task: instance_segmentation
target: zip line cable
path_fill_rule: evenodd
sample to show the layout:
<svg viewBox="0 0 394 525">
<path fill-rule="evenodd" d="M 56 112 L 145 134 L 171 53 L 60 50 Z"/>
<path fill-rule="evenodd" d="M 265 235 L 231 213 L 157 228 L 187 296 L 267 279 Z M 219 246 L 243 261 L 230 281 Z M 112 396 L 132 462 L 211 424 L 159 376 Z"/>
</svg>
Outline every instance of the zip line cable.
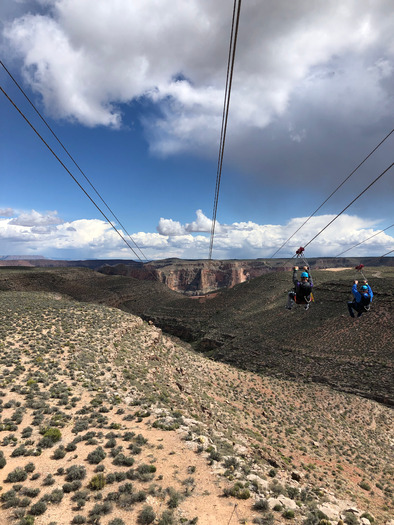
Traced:
<svg viewBox="0 0 394 525">
<path fill-rule="evenodd" d="M 387 168 L 373 181 L 356 197 L 338 214 L 323 228 L 307 243 L 304 245 L 304 249 L 314 240 L 329 226 L 345 211 L 360 197 L 373 185 L 388 171 L 394 166 L 394 163 L 393 163 Z"/>
<path fill-rule="evenodd" d="M 234 0 L 232 23 L 229 50 L 227 69 L 224 103 L 223 109 L 222 122 L 219 151 L 214 202 L 213 208 L 209 254 L 208 260 L 212 260 L 212 253 L 215 230 L 217 210 L 220 186 L 222 168 L 227 127 L 230 99 L 233 74 L 236 48 L 239 24 L 241 1 Z"/>
<path fill-rule="evenodd" d="M 381 256 L 381 258 L 384 257 L 389 254 L 393 252 L 394 252 L 394 249 L 390 251 Z"/>
<path fill-rule="evenodd" d="M 394 225 L 394 224 L 393 224 L 377 232 L 363 241 L 362 241 L 351 247 L 343 251 L 334 257 L 338 257 L 347 252 L 364 243 L 372 238 L 389 229 L 393 227 Z"/>
<path fill-rule="evenodd" d="M 296 234 L 323 206 L 346 182 L 366 161 L 390 136 L 394 131 L 394 127 L 384 138 L 365 158 L 342 182 L 324 201 L 304 222 L 283 244 L 279 247 L 271 257 L 272 259 Z"/>
<path fill-rule="evenodd" d="M 41 140 L 58 161 L 67 172 L 71 176 L 74 181 L 89 199 L 97 209 L 125 243 L 132 251 L 141 262 L 143 262 L 139 256 L 128 242 L 122 235 L 111 221 L 105 214 L 92 198 L 82 186 L 49 145 L 27 118 L 0 85 L 0 89 L 6 97 L 20 114 Z"/>
<path fill-rule="evenodd" d="M 71 160 L 100 199 L 127 235 L 146 261 L 148 260 L 142 251 L 131 236 L 118 218 L 109 206 L 102 197 L 98 191 L 80 167 L 75 160 L 49 125 L 45 119 L 38 110 L 20 85 L 7 68 L 4 63 L 0 59 L 0 64 L 4 69 L 22 93 L 54 137 Z M 136 257 L 142 262 L 139 256 Z"/>
</svg>

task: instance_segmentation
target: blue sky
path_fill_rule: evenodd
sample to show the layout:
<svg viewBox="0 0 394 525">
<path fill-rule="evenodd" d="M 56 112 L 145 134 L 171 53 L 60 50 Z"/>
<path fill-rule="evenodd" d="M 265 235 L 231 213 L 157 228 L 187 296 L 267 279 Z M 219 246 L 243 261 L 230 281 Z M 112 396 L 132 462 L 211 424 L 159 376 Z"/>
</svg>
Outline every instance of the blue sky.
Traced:
<svg viewBox="0 0 394 525">
<path fill-rule="evenodd" d="M 168 257 L 207 258 L 214 194 L 232 9 L 229 1 L 176 0 L 170 4 L 157 0 L 115 0 L 110 3 L 103 0 L 5 1 L 1 6 L 1 58 L 149 260 Z M 347 1 L 343 3 L 296 1 L 257 2 L 244 0 L 242 6 L 213 255 L 216 259 L 269 257 L 393 128 L 394 100 L 394 14 L 387 2 Z M 0 92 L 0 255 L 40 255 L 57 258 L 136 258 L 4 96 Z M 307 256 L 334 256 L 393 223 L 394 167 L 308 247 Z M 393 161 L 394 132 L 373 156 L 277 255 L 290 257 L 300 245 L 304 245 Z M 109 213 L 33 111 L 4 70 L 0 70 L 0 84 L 105 212 Z M 347 253 L 354 256 L 381 255 L 394 248 L 394 227 Z"/>
</svg>

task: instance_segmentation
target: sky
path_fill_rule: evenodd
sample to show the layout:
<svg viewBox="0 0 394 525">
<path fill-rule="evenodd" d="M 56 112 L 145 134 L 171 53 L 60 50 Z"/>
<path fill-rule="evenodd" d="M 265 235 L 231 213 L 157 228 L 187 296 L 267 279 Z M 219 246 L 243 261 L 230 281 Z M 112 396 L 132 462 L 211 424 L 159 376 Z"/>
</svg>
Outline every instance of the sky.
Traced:
<svg viewBox="0 0 394 525">
<path fill-rule="evenodd" d="M 80 173 L 1 65 L 0 85 L 133 249 L 134 253 L 4 95 L 0 91 L 0 255 L 28 255 L 62 259 L 121 258 L 129 259 L 208 258 L 233 4 L 228 0 L 171 0 L 4 0 L 0 5 L 0 58 L 84 173 Z M 363 0 L 292 0 L 242 1 L 212 257 L 216 259 L 269 258 L 394 128 L 394 12 L 390 2 Z M 334 256 L 393 224 L 394 166 L 306 247 L 305 257 Z M 304 246 L 393 162 L 394 132 L 275 256 L 291 257 L 299 246 Z M 380 256 L 394 249 L 394 227 L 346 253 L 350 256 Z M 102 197 L 103 203 L 85 177 Z"/>
</svg>

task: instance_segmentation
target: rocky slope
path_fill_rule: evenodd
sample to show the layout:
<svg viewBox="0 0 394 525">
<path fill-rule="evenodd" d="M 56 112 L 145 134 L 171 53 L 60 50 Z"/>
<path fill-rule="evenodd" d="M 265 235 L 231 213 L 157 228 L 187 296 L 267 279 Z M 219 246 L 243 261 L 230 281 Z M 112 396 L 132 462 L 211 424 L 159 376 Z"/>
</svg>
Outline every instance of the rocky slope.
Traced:
<svg viewBox="0 0 394 525">
<path fill-rule="evenodd" d="M 253 371 L 272 376 L 327 384 L 339 390 L 356 393 L 390 405 L 394 404 L 393 366 L 394 362 L 394 270 L 390 268 L 368 268 L 367 273 L 375 293 L 374 303 L 370 313 L 358 319 L 348 317 L 346 302 L 349 298 L 354 271 L 348 270 L 334 272 L 322 270 L 313 272 L 315 283 L 315 302 L 308 312 L 299 307 L 290 312 L 285 310 L 286 295 L 291 283 L 291 272 L 273 272 L 218 293 L 212 298 L 193 299 L 177 294 L 158 282 L 141 281 L 123 276 L 108 276 L 86 269 L 4 269 L 0 271 L 0 290 L 37 290 L 56 291 L 82 301 L 89 301 L 118 307 L 152 322 L 166 332 L 180 337 L 211 357 Z"/>
<path fill-rule="evenodd" d="M 341 518 L 347 525 L 392 525 L 393 497 L 392 470 L 389 462 L 394 437 L 393 413 L 388 407 L 316 384 L 303 384 L 262 376 L 208 359 L 133 315 L 100 305 L 76 302 L 58 293 L 2 291 L 0 317 L 0 522 L 21 525 L 63 525 L 85 523 L 108 525 L 144 524 L 171 525 L 233 525 L 237 523 L 315 525 L 336 525 Z M 16 287 L 16 279 L 7 282 Z"/>
</svg>

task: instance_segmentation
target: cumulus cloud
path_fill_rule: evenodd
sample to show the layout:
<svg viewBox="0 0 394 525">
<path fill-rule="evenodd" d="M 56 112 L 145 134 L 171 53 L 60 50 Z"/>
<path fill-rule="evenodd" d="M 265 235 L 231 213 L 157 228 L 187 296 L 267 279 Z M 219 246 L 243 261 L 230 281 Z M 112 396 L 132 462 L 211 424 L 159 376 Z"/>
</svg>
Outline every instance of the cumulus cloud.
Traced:
<svg viewBox="0 0 394 525">
<path fill-rule="evenodd" d="M 157 231 L 158 231 L 160 235 L 175 236 L 184 235 L 186 229 L 177 221 L 173 221 L 172 219 L 168 219 L 160 218 L 159 223 L 157 227 Z"/>
<path fill-rule="evenodd" d="M 3 217 L 9 217 L 13 216 L 15 212 L 14 211 L 12 208 L 0 208 L 0 216 Z"/>
<path fill-rule="evenodd" d="M 25 225 L 25 220 L 18 221 L 19 217 L 0 219 L 0 240 L 3 251 L 2 256 L 17 253 L 25 255 L 36 254 L 58 258 L 137 258 L 130 250 L 109 224 L 102 220 L 94 219 L 81 219 L 70 222 L 59 222 L 48 227 L 40 225 L 39 217 L 35 214 L 36 224 Z M 213 257 L 219 259 L 270 257 L 297 228 L 305 221 L 305 217 L 297 217 L 284 224 L 258 224 L 251 221 L 223 225 L 215 234 Z M 134 241 L 149 259 L 161 259 L 170 257 L 207 259 L 210 237 L 202 227 L 207 227 L 210 222 L 201 210 L 197 210 L 197 220 L 188 224 L 189 228 L 177 221 L 170 219 L 161 219 L 161 226 L 157 232 L 138 232 L 131 234 Z M 343 214 L 308 247 L 308 256 L 334 256 L 359 242 L 364 241 L 380 230 L 375 221 Z M 331 215 L 314 216 L 304 227 L 278 255 L 278 257 L 291 257 L 297 248 L 311 238 L 335 216 Z M 394 239 L 387 231 L 377 235 L 352 251 L 351 255 L 358 256 L 369 255 L 380 256 L 393 248 Z M 32 215 L 30 211 L 20 216 Z M 46 215 L 42 214 L 43 222 Z"/>
<path fill-rule="evenodd" d="M 162 114 L 143 118 L 153 151 L 165 154 L 194 149 L 216 150 L 222 110 L 232 6 L 225 0 L 189 0 L 174 0 L 169 10 L 167 3 L 143 0 L 115 0 L 109 4 L 106 0 L 58 0 L 54 3 L 43 3 L 40 12 L 17 17 L 6 26 L 5 34 L 11 50 L 23 59 L 25 78 L 42 97 L 47 112 L 59 117 L 73 119 L 88 126 L 102 125 L 118 128 L 122 121 L 121 104 L 146 98 L 158 106 Z M 312 3 L 306 0 L 272 2 L 247 2 L 242 5 L 231 106 L 232 132 L 247 134 L 263 128 L 285 113 L 294 95 L 301 93 L 310 83 L 317 67 L 321 93 L 339 86 L 335 79 L 345 80 L 332 103 L 336 115 L 348 104 L 356 106 L 361 115 L 368 113 L 383 115 L 392 104 L 389 87 L 383 81 L 392 78 L 394 50 L 394 13 L 389 2 L 377 0 L 372 4 L 366 0 L 348 0 L 345 7 L 334 0 Z M 305 130 L 291 129 L 291 141 L 302 141 Z M 365 99 L 372 101 L 372 107 L 366 108 Z"/>
<path fill-rule="evenodd" d="M 62 221 L 57 215 L 57 211 L 50 211 L 42 214 L 33 209 L 29 212 L 25 212 L 20 214 L 17 218 L 12 219 L 10 222 L 11 225 L 26 226 L 30 226 L 41 227 L 60 224 Z"/>
<path fill-rule="evenodd" d="M 212 225 L 212 220 L 205 216 L 201 209 L 196 211 L 197 219 L 191 223 L 187 223 L 185 226 L 185 230 L 188 232 L 210 232 Z M 216 221 L 215 227 L 215 231 L 220 231 L 220 224 Z"/>
</svg>

